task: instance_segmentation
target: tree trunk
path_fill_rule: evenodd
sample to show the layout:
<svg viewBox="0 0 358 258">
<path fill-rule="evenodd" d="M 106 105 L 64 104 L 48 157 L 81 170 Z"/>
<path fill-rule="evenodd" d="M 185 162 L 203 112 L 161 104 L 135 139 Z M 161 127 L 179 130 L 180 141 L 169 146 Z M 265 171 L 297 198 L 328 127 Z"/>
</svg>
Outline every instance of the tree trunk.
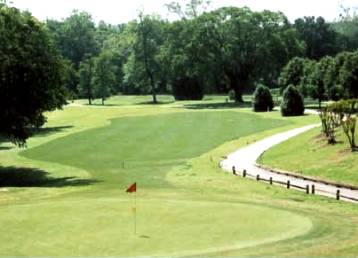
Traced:
<svg viewBox="0 0 358 258">
<path fill-rule="evenodd" d="M 244 102 L 242 94 L 242 91 L 245 85 L 245 82 L 240 80 L 235 80 L 237 79 L 233 78 L 230 81 L 230 86 L 235 92 L 235 101 L 239 103 L 243 103 Z"/>
<path fill-rule="evenodd" d="M 104 107 L 104 98 L 102 98 L 102 104 Z"/>
<path fill-rule="evenodd" d="M 319 110 L 321 110 L 321 99 L 319 97 L 318 102 L 319 106 Z"/>
<path fill-rule="evenodd" d="M 91 98 L 88 98 L 89 105 L 92 105 L 92 101 Z"/>
<path fill-rule="evenodd" d="M 153 99 L 153 103 L 156 104 L 158 103 L 157 98 L 155 85 L 154 80 L 153 74 L 150 72 L 150 77 L 152 92 Z"/>
</svg>

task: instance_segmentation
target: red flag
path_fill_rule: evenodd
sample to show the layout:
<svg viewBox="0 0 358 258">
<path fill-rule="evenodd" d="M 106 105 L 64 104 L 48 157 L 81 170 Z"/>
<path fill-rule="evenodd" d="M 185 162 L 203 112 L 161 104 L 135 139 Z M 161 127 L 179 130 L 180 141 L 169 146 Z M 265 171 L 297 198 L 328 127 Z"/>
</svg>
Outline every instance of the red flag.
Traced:
<svg viewBox="0 0 358 258">
<path fill-rule="evenodd" d="M 132 184 L 126 191 L 127 193 L 131 193 L 136 192 L 137 189 L 136 184 L 136 183 Z"/>
</svg>

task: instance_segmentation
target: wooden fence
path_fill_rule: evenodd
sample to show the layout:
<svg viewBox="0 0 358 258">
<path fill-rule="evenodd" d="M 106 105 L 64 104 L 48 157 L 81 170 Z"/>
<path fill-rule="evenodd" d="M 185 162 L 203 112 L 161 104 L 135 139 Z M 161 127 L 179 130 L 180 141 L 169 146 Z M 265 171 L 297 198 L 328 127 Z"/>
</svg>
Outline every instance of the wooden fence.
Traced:
<svg viewBox="0 0 358 258">
<path fill-rule="evenodd" d="M 240 174 L 235 167 L 232 167 L 232 171 L 233 175 L 238 176 L 242 175 L 241 176 L 245 178 L 248 177 L 253 178 L 251 179 L 256 179 L 256 181 L 260 181 L 268 183 L 272 185 L 276 184 L 284 186 L 288 189 L 296 189 L 307 192 L 305 193 L 308 194 L 316 194 L 317 191 L 325 193 L 331 195 L 335 195 L 337 201 L 338 200 L 344 199 L 356 202 L 358 202 L 358 199 L 353 197 L 346 196 L 341 194 L 341 190 L 337 189 L 335 193 L 321 189 L 317 189 L 316 185 L 314 184 L 306 184 L 305 186 L 301 186 L 293 184 L 290 180 L 284 181 L 277 180 L 272 177 L 266 178 L 263 177 L 258 174 L 254 175 L 255 174 L 249 174 L 247 170 L 243 170 Z"/>
</svg>

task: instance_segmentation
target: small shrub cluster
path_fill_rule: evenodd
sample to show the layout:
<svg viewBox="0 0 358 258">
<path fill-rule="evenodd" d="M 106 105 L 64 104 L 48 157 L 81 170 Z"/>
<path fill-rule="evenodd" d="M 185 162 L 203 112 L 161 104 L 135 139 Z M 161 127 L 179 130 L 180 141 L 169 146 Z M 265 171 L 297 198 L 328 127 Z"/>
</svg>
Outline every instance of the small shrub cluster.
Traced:
<svg viewBox="0 0 358 258">
<path fill-rule="evenodd" d="M 295 86 L 291 85 L 290 85 L 284 90 L 283 95 L 283 100 L 281 104 L 281 112 L 282 116 L 300 116 L 304 114 L 304 109 L 305 111 L 304 105 L 304 101 L 302 96 Z"/>
<path fill-rule="evenodd" d="M 349 142 L 352 151 L 357 151 L 357 146 L 355 140 L 355 133 L 357 121 L 358 107 L 358 99 L 354 99 L 350 100 L 343 100 L 333 103 L 329 105 L 325 108 L 321 110 L 320 115 L 322 126 L 322 130 L 325 134 L 328 140 L 328 143 L 332 144 L 336 142 L 335 137 L 335 129 L 341 126 Z"/>
<path fill-rule="evenodd" d="M 272 111 L 274 106 L 274 105 L 271 93 L 268 87 L 267 87 L 263 85 L 258 85 L 256 89 L 254 94 L 253 105 L 253 110 L 256 112 L 261 112 Z"/>
</svg>

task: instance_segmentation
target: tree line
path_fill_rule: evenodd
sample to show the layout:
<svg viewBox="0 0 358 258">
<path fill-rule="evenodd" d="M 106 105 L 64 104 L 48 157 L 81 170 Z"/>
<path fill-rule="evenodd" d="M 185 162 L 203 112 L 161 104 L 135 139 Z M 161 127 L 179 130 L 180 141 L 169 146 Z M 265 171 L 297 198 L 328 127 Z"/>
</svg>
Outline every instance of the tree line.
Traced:
<svg viewBox="0 0 358 258">
<path fill-rule="evenodd" d="M 313 86 L 313 81 L 318 80 L 320 68 L 314 68 L 316 63 L 332 62 L 330 56 L 319 62 L 323 57 L 336 55 L 344 51 L 353 51 L 358 49 L 358 17 L 347 13 L 336 22 L 328 23 L 321 17 L 303 17 L 291 24 L 283 13 L 267 11 L 255 12 L 247 8 L 225 7 L 209 12 L 204 12 L 209 2 L 189 0 L 184 6 L 174 2 L 168 5 L 169 11 L 176 13 L 180 19 L 173 22 L 165 20 L 158 16 L 139 14 L 137 19 L 125 24 L 111 25 L 101 21 L 96 25 L 89 13 L 74 11 L 71 16 L 61 21 L 47 20 L 46 26 L 62 56 L 66 59 L 67 82 L 66 87 L 70 97 L 79 97 L 88 98 L 90 104 L 93 98 L 101 98 L 103 102 L 108 96 L 120 92 L 124 94 L 152 94 L 155 103 L 157 93 L 166 93 L 173 94 L 177 100 L 194 99 L 201 99 L 205 93 L 227 93 L 229 89 L 234 91 L 236 101 L 242 101 L 242 92 L 254 90 L 257 84 L 264 84 L 271 88 L 282 87 L 287 84 L 285 74 L 303 63 L 311 63 L 304 70 L 315 69 L 316 78 L 304 78 L 302 84 L 308 79 Z M 311 88 L 303 89 L 303 93 L 323 100 L 320 89 L 315 91 Z M 302 58 L 292 60 L 281 74 L 282 69 L 294 57 Z"/>
<path fill-rule="evenodd" d="M 24 144 L 34 128 L 38 128 L 46 122 L 43 112 L 61 108 L 70 98 L 87 98 L 90 104 L 94 98 L 101 98 L 103 103 L 108 96 L 119 93 L 128 94 L 152 94 L 154 104 L 158 93 L 172 93 L 177 100 L 200 99 L 207 93 L 227 93 L 230 89 L 234 94 L 236 101 L 242 101 L 242 94 L 247 90 L 253 91 L 257 84 L 262 84 L 274 88 L 292 83 L 288 96 L 295 96 L 291 92 L 301 86 L 303 92 L 309 92 L 321 100 L 327 98 L 356 97 L 357 61 L 357 53 L 348 53 L 358 49 L 358 19 L 356 15 L 345 14 L 338 22 L 326 23 L 323 18 L 305 17 L 291 23 L 283 13 L 268 11 L 255 12 L 247 8 L 226 7 L 206 12 L 209 2 L 204 0 L 186 0 L 184 5 L 174 2 L 167 5 L 170 11 L 177 14 L 180 19 L 170 22 L 158 16 L 140 14 L 137 19 L 124 24 L 112 25 L 102 21 L 96 24 L 89 13 L 75 11 L 67 18 L 60 21 L 55 20 L 39 21 L 30 14 L 8 6 L 4 0 L 0 1 L 0 134 L 19 144 Z M 330 67 L 332 72 L 319 76 Z M 259 94 L 265 99 L 267 95 L 263 92 Z M 316 89 L 310 85 L 320 85 Z"/>
</svg>

